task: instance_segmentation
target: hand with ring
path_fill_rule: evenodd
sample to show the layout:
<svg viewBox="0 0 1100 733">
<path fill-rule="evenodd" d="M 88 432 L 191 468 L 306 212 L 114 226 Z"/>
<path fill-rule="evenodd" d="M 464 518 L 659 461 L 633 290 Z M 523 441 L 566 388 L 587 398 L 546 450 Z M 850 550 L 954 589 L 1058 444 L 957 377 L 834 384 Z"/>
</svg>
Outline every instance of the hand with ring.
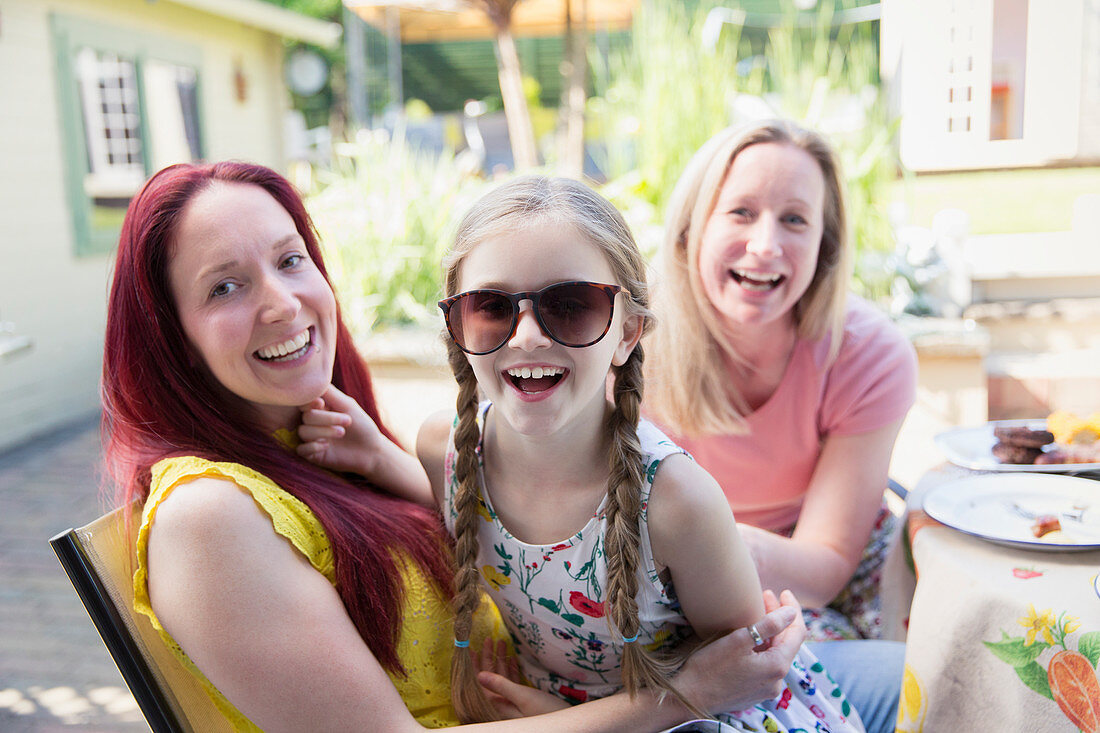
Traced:
<svg viewBox="0 0 1100 733">
<path fill-rule="evenodd" d="M 754 648 L 760 647 L 765 644 L 766 640 L 758 631 L 755 624 L 748 627 L 748 632 L 754 643 Z"/>
</svg>

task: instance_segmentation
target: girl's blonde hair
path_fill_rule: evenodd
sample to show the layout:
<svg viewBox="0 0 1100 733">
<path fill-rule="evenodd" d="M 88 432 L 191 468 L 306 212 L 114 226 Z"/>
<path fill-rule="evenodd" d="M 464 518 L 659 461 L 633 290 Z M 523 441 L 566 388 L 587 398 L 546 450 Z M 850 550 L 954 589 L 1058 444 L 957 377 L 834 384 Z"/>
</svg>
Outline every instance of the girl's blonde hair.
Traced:
<svg viewBox="0 0 1100 733">
<path fill-rule="evenodd" d="M 567 226 L 602 251 L 625 292 L 622 299 L 628 315 L 643 318 L 643 333 L 652 326 L 644 261 L 622 216 L 610 203 L 584 185 L 570 179 L 529 176 L 513 180 L 488 193 L 473 206 L 459 226 L 454 247 L 445 260 L 447 297 L 458 293 L 461 264 L 481 241 L 536 226 Z M 612 438 L 609 466 L 605 555 L 607 562 L 607 616 L 612 633 L 627 639 L 638 634 L 637 571 L 639 560 L 639 490 L 643 482 L 644 462 L 637 434 L 642 388 L 643 349 L 639 343 L 622 366 L 614 368 L 614 407 L 605 426 Z M 456 466 L 455 519 L 456 561 L 454 634 L 457 640 L 469 639 L 473 614 L 479 603 L 480 581 L 477 565 L 480 491 L 478 481 L 478 398 L 476 378 L 466 356 L 449 337 L 447 341 L 449 362 L 460 390 L 456 402 L 458 421 L 455 430 Z M 480 721 L 498 718 L 477 684 L 470 648 L 455 648 L 452 665 L 452 698 L 457 712 L 463 721 Z M 625 688 L 633 694 L 643 686 L 670 692 L 683 700 L 668 681 L 670 662 L 658 660 L 638 643 L 625 643 L 621 668 Z"/>
<path fill-rule="evenodd" d="M 818 163 L 825 182 L 824 227 L 813 281 L 793 309 L 799 338 L 814 340 L 830 335 L 829 361 L 835 358 L 841 343 L 852 257 L 848 238 L 842 181 L 836 154 L 822 136 L 786 120 L 768 120 L 727 128 L 709 139 L 691 159 L 671 196 L 660 258 L 656 310 L 666 326 L 652 336 L 652 358 L 647 367 L 652 391 L 646 405 L 658 420 L 683 435 L 745 432 L 744 417 L 748 410 L 743 398 L 730 383 L 725 362 L 744 363 L 727 339 L 728 330 L 704 292 L 699 269 L 699 252 L 705 227 L 736 156 L 752 145 L 767 143 L 788 144 L 806 152 Z"/>
</svg>

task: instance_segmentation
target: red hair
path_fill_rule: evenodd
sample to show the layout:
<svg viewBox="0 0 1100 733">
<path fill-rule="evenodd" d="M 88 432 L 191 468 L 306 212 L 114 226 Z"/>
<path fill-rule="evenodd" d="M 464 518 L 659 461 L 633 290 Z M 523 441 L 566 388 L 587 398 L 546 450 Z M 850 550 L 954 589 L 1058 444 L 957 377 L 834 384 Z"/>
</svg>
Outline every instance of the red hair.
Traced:
<svg viewBox="0 0 1100 733">
<path fill-rule="evenodd" d="M 450 596 L 453 573 L 445 532 L 436 513 L 385 493 L 352 473 L 338 476 L 303 460 L 245 418 L 244 401 L 222 388 L 204 368 L 184 334 L 169 287 L 168 265 L 173 253 L 175 231 L 189 201 L 216 181 L 256 184 L 273 196 L 291 216 L 312 260 L 328 281 L 313 225 L 297 192 L 285 178 L 265 167 L 239 162 L 171 165 L 153 176 L 131 201 L 122 228 L 108 308 L 101 393 L 104 408 L 102 426 L 106 465 L 123 505 L 148 496 L 151 466 L 165 456 L 194 455 L 217 461 L 232 461 L 260 472 L 310 507 L 324 528 L 334 553 L 336 588 L 352 620 L 373 654 L 388 670 L 403 671 L 396 652 L 403 596 L 400 565 L 404 556 L 422 568 Z M 369 374 L 337 309 L 337 333 L 332 383 L 357 401 L 389 438 L 394 438 L 380 420 Z"/>
</svg>

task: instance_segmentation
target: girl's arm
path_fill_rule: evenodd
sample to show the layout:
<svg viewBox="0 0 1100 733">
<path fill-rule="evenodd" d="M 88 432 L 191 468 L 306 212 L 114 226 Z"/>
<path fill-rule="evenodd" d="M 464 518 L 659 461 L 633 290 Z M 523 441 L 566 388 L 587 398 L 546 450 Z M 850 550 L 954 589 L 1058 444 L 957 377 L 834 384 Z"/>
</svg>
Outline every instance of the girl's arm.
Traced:
<svg viewBox="0 0 1100 733">
<path fill-rule="evenodd" d="M 717 482 L 704 470 L 685 455 L 675 453 L 662 461 L 655 477 L 649 504 L 649 531 L 658 568 L 668 567 L 684 615 L 701 638 L 756 623 L 764 614 L 760 582 L 749 551 L 741 539 L 729 505 Z"/>
<path fill-rule="evenodd" d="M 296 452 L 312 462 L 332 470 L 358 473 L 390 493 L 422 505 L 435 508 L 427 478 L 417 459 L 389 440 L 356 401 L 331 385 L 322 397 L 307 405 L 302 406 L 302 423 L 297 431 L 301 440 Z"/>
<path fill-rule="evenodd" d="M 842 436 L 832 435 L 826 438 L 792 537 L 786 538 L 758 528 L 741 525 L 741 529 L 755 561 L 764 586 L 790 588 L 804 605 L 815 607 L 827 605 L 845 587 L 855 570 L 872 532 L 886 486 L 890 458 L 902 419 L 892 424 L 863 434 Z"/>
<path fill-rule="evenodd" d="M 268 517 L 245 491 L 225 479 L 201 478 L 179 486 L 159 505 L 148 545 L 150 599 L 160 621 L 212 683 L 244 714 L 266 731 L 382 731 L 400 733 L 423 730 L 410 715 L 387 675 L 359 636 L 332 585 L 274 530 Z M 780 608 L 758 624 L 762 632 L 786 640 L 763 653 L 753 652 L 747 632 L 740 630 L 697 652 L 679 675 L 687 695 L 705 709 L 737 707 L 747 691 L 758 695 L 765 686 L 772 695 L 801 642 L 793 608 Z M 688 714 L 671 699 L 661 703 L 645 692 L 633 700 L 623 694 L 535 718 L 468 726 L 473 731 L 657 731 L 685 719 Z"/>
</svg>

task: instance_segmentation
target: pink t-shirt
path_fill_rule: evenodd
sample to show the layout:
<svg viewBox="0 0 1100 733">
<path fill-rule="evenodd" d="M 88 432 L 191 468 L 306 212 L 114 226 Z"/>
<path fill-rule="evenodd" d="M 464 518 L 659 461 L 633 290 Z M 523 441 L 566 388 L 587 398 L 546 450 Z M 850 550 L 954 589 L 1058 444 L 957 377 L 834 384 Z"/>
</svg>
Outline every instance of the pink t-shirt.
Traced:
<svg viewBox="0 0 1100 733">
<path fill-rule="evenodd" d="M 852 435 L 870 431 L 900 420 L 914 403 L 916 387 L 916 356 L 911 344 L 889 319 L 864 300 L 850 295 L 842 343 L 836 360 L 824 371 L 829 341 L 797 341 L 787 369 L 773 396 L 747 418 L 748 435 L 718 435 L 692 439 L 666 431 L 676 443 L 687 450 L 721 485 L 739 521 L 774 531 L 791 527 L 796 522 L 825 438 L 829 435 Z"/>
</svg>

